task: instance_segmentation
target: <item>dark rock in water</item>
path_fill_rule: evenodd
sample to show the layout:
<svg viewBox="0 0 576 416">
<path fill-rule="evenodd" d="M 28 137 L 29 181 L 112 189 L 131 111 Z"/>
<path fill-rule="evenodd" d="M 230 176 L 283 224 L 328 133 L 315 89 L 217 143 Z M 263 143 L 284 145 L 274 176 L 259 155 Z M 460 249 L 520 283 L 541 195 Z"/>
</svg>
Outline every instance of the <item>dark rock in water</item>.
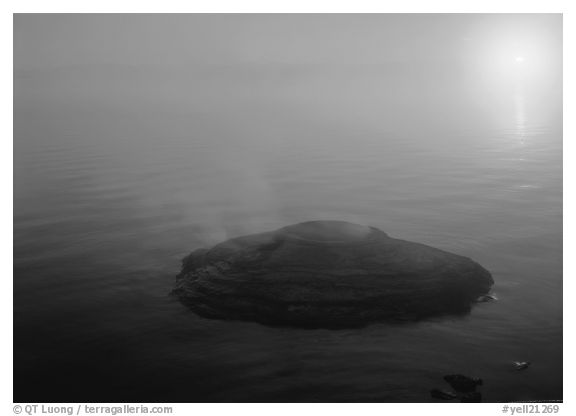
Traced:
<svg viewBox="0 0 576 416">
<path fill-rule="evenodd" d="M 377 321 L 411 321 L 442 314 L 466 314 L 479 295 L 487 293 L 493 283 L 490 273 L 470 259 L 421 244 L 392 238 L 379 229 L 338 221 L 312 221 L 285 227 L 278 230 L 231 239 L 208 249 L 196 250 L 183 260 L 183 266 L 176 283 L 175 294 L 198 314 L 208 318 L 247 320 L 273 325 L 335 328 L 356 327 Z"/>
<path fill-rule="evenodd" d="M 481 393 L 477 392 L 471 392 L 465 394 L 461 396 L 460 401 L 463 403 L 477 403 L 482 402 L 482 397 Z"/>
<path fill-rule="evenodd" d="M 529 361 L 523 362 L 518 361 L 514 361 L 514 363 L 515 369 L 519 371 L 527 369 L 529 367 L 531 363 Z"/>
<path fill-rule="evenodd" d="M 451 392 L 437 389 L 432 389 L 430 392 L 432 397 L 437 399 L 448 400 L 452 400 L 457 398 L 458 396 L 455 394 Z"/>
<path fill-rule="evenodd" d="M 444 376 L 444 380 L 457 392 L 465 393 L 474 392 L 476 389 L 476 387 L 483 384 L 483 380 L 476 378 L 470 378 L 466 376 L 457 374 L 455 375 L 448 375 Z"/>
</svg>

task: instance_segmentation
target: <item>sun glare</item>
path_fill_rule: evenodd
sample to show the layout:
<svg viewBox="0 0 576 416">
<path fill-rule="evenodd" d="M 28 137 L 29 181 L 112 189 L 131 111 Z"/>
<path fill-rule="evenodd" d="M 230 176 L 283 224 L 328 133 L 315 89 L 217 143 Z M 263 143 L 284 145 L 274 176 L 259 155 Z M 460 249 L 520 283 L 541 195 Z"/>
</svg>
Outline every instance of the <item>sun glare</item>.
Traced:
<svg viewBox="0 0 576 416">
<path fill-rule="evenodd" d="M 537 32 L 519 26 L 514 29 L 502 27 L 492 27 L 476 28 L 477 32 L 470 32 L 470 38 L 466 42 L 466 49 L 471 52 L 465 54 L 471 75 L 476 74 L 478 79 L 497 89 L 512 87 L 517 88 L 518 84 L 523 84 L 525 88 L 533 90 L 548 87 L 552 79 L 560 79 L 558 64 L 561 52 L 556 45 L 556 40 L 544 33 Z"/>
</svg>

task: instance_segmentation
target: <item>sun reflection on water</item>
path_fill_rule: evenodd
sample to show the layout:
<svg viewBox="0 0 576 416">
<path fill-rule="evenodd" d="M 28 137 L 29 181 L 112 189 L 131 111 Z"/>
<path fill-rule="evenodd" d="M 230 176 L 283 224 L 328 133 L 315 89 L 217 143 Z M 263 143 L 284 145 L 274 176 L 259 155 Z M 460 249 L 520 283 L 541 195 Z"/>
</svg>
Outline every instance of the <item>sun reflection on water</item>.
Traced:
<svg viewBox="0 0 576 416">
<path fill-rule="evenodd" d="M 521 144 L 525 144 L 527 131 L 527 120 L 526 115 L 525 100 L 523 92 L 521 88 L 517 88 L 515 94 L 514 98 L 515 120 L 515 135 L 518 139 Z"/>
</svg>

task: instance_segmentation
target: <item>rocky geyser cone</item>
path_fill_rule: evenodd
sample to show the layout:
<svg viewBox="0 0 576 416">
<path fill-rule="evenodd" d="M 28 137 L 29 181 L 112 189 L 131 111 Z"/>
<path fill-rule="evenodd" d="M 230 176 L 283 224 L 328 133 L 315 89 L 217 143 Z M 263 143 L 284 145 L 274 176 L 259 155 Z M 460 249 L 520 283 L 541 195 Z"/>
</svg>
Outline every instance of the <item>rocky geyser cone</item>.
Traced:
<svg viewBox="0 0 576 416">
<path fill-rule="evenodd" d="M 489 291 L 494 281 L 489 272 L 471 259 L 421 244 L 392 238 L 379 229 L 338 221 L 311 221 L 282 228 L 275 231 L 234 238 L 207 249 L 196 250 L 184 259 L 181 273 L 177 277 L 174 293 L 184 303 L 201 316 L 220 319 L 249 320 L 271 325 L 285 325 L 315 328 L 342 328 L 363 326 L 374 321 L 410 321 L 443 314 L 466 314 L 477 297 Z"/>
</svg>

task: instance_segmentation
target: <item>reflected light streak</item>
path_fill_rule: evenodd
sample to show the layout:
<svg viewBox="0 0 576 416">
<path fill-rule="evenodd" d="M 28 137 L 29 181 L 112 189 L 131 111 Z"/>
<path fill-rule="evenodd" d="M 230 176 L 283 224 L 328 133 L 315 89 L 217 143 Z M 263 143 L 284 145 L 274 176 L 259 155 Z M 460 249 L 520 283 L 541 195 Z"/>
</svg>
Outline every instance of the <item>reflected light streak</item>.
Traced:
<svg viewBox="0 0 576 416">
<path fill-rule="evenodd" d="M 517 87 L 515 91 L 514 99 L 515 113 L 515 135 L 519 138 L 520 143 L 524 144 L 525 143 L 527 127 L 525 100 L 523 92 L 521 87 Z"/>
</svg>

